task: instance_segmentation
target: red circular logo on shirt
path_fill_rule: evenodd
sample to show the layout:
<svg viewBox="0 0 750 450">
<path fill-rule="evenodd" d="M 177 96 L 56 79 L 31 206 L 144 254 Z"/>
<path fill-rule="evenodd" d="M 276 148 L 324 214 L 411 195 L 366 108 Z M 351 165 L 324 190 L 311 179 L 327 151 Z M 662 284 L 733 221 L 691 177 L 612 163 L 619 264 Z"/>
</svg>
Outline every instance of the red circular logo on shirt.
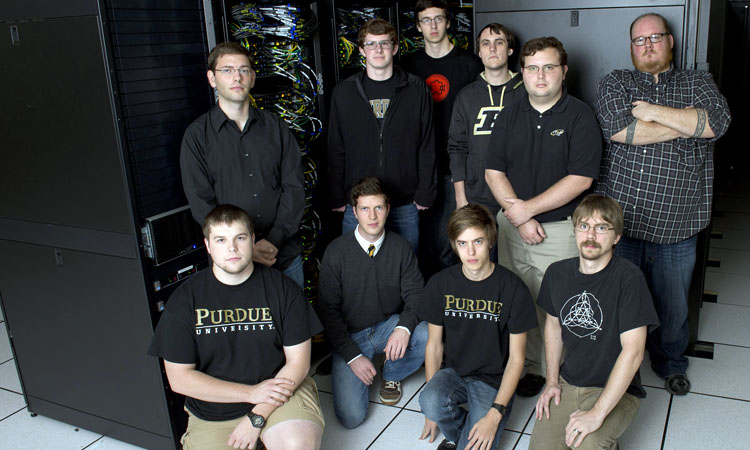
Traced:
<svg viewBox="0 0 750 450">
<path fill-rule="evenodd" d="M 429 76 L 426 80 L 426 82 L 429 87 L 431 91 L 432 98 L 434 102 L 439 102 L 445 100 L 448 94 L 450 89 L 450 85 L 448 79 L 444 76 L 440 74 L 434 74 Z"/>
</svg>

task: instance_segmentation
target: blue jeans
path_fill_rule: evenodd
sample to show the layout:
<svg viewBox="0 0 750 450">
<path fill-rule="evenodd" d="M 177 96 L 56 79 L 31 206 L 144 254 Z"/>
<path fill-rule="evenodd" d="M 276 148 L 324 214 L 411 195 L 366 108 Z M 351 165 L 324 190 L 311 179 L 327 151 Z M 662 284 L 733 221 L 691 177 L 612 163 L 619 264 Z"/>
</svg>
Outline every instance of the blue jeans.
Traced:
<svg viewBox="0 0 750 450">
<path fill-rule="evenodd" d="M 341 355 L 333 350 L 332 355 L 332 385 L 334 400 L 334 411 L 341 424 L 345 427 L 350 429 L 358 426 L 365 420 L 368 408 L 369 386 L 365 385 L 354 373 Z M 396 361 L 386 361 L 383 367 L 383 379 L 391 381 L 401 381 L 419 369 L 424 361 L 424 356 L 427 339 L 427 322 L 420 322 L 412 332 L 404 357 Z M 382 353 L 392 332 L 398 324 L 399 315 L 395 314 L 371 327 L 350 334 L 352 339 L 358 346 L 363 356 L 371 360 L 375 354 Z"/>
<path fill-rule="evenodd" d="M 674 374 L 685 374 L 688 366 L 688 359 L 683 354 L 687 347 L 689 340 L 688 313 L 688 294 L 696 258 L 697 235 L 683 241 L 671 244 L 659 244 L 637 239 L 623 237 L 616 246 L 615 254 L 631 261 L 643 271 L 650 289 L 660 324 L 648 337 L 647 344 L 652 366 L 656 374 L 664 378 Z"/>
<path fill-rule="evenodd" d="M 471 377 L 461 377 L 453 368 L 444 368 L 437 372 L 422 390 L 419 399 L 420 406 L 423 413 L 427 418 L 437 423 L 442 433 L 446 439 L 457 444 L 456 449 L 464 449 L 468 443 L 468 436 L 471 429 L 491 408 L 498 391 L 497 389 L 484 382 Z M 499 425 L 490 449 L 496 449 L 508 418 L 511 412 L 515 394 L 510 401 Z M 459 405 L 468 403 L 468 412 Z"/>
<path fill-rule="evenodd" d="M 287 268 L 283 270 L 283 273 L 294 281 L 302 288 L 304 287 L 304 276 L 302 260 L 301 255 L 297 255 Z"/>
<path fill-rule="evenodd" d="M 419 233 L 419 215 L 414 202 L 400 207 L 391 207 L 386 223 L 386 228 L 404 237 L 411 245 L 416 255 L 418 251 Z M 352 231 L 356 228 L 358 222 L 355 216 L 351 205 L 347 205 L 344 214 L 342 222 L 342 234 Z"/>
</svg>

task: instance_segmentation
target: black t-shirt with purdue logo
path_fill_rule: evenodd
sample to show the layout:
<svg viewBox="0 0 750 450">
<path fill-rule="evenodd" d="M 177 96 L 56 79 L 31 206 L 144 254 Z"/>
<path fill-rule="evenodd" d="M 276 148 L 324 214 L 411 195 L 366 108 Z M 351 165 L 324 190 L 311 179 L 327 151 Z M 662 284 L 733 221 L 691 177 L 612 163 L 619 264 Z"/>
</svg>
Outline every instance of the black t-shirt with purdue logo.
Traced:
<svg viewBox="0 0 750 450">
<path fill-rule="evenodd" d="M 421 306 L 421 317 L 430 323 L 442 326 L 445 341 L 444 352 L 445 367 L 453 368 L 461 377 L 472 376 L 494 387 L 499 388 L 509 355 L 509 333 L 518 334 L 537 327 L 536 314 L 529 290 L 516 275 L 499 265 L 495 265 L 493 273 L 483 281 L 471 281 L 461 272 L 463 267 L 459 264 L 441 271 L 431 278 L 425 288 Z"/>
<path fill-rule="evenodd" d="M 317 317 L 296 284 L 277 270 L 256 263 L 251 277 L 240 285 L 231 286 L 220 283 L 209 268 L 198 273 L 177 288 L 170 298 L 157 326 L 148 353 L 174 363 L 195 364 L 197 370 L 222 380 L 252 385 L 273 377 L 286 362 L 282 346 L 292 346 L 303 342 L 322 329 Z M 254 406 L 246 403 L 214 403 L 186 397 L 186 407 L 199 418 L 210 421 L 229 420 L 245 414 Z"/>
</svg>

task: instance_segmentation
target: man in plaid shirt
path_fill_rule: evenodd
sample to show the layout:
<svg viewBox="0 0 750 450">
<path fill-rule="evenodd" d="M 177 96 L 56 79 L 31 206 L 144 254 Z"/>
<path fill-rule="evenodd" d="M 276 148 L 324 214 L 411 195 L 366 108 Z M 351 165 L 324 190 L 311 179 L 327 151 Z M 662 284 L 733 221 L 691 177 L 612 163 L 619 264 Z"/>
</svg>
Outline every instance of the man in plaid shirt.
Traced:
<svg viewBox="0 0 750 450">
<path fill-rule="evenodd" d="M 730 114 L 727 104 L 708 72 L 676 69 L 672 64 L 673 37 L 665 18 L 650 12 L 639 17 L 631 24 L 631 58 L 636 70 L 615 70 L 599 82 L 596 106 L 597 115 L 607 143 L 597 190 L 619 202 L 624 211 L 624 234 L 616 249 L 617 254 L 630 260 L 642 269 L 647 278 L 661 325 L 648 336 L 648 348 L 654 371 L 665 380 L 667 391 L 682 396 L 691 389 L 686 374 L 688 359 L 683 355 L 689 340 L 687 297 L 696 257 L 696 234 L 709 224 L 713 189 L 713 142 L 724 134 L 730 123 Z"/>
</svg>

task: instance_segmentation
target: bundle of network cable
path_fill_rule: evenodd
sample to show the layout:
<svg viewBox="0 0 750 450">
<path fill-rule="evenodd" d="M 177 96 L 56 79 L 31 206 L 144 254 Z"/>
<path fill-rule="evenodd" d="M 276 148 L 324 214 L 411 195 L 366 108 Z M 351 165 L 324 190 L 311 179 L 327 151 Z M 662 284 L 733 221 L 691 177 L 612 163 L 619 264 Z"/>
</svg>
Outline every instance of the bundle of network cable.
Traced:
<svg viewBox="0 0 750 450">
<path fill-rule="evenodd" d="M 311 10 L 305 7 L 289 4 L 270 5 L 266 4 L 262 5 L 243 3 L 232 7 L 232 17 L 236 22 L 230 23 L 230 30 L 234 39 L 250 38 L 265 39 L 271 37 L 277 37 L 294 40 L 303 41 L 310 37 L 317 27 L 317 21 Z"/>
</svg>

